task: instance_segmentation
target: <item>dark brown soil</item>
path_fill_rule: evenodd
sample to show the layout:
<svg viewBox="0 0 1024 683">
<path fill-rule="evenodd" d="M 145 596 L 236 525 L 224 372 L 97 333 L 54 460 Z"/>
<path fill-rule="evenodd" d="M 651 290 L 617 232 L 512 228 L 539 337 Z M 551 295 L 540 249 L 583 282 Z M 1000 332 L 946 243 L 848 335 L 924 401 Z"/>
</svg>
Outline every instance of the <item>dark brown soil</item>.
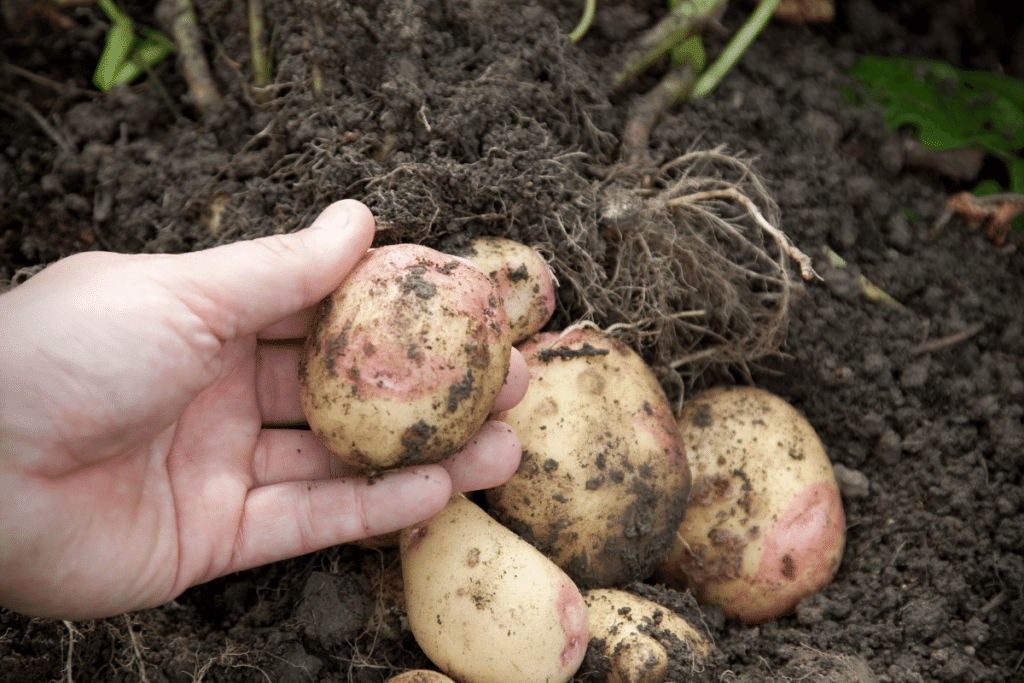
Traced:
<svg viewBox="0 0 1024 683">
<path fill-rule="evenodd" d="M 816 263 L 824 279 L 799 286 L 782 352 L 750 364 L 751 381 L 792 401 L 818 430 L 834 463 L 867 477 L 868 487 L 850 486 L 845 502 L 849 529 L 845 557 L 834 582 L 788 617 L 753 629 L 704 614 L 718 652 L 704 668 L 692 671 L 684 651 L 674 661 L 669 680 L 1017 681 L 1024 647 L 1024 488 L 1024 308 L 1016 298 L 1024 284 L 1019 235 L 998 248 L 955 218 L 939 231 L 930 230 L 950 193 L 963 188 L 950 179 L 904 165 L 900 142 L 875 112 L 850 109 L 838 93 L 857 54 L 913 54 L 1024 76 L 1020 12 L 999 10 L 1001 3 L 907 0 L 879 10 L 871 0 L 846 0 L 832 24 L 811 28 L 773 22 L 714 94 L 676 109 L 653 133 L 650 154 L 660 164 L 685 152 L 725 145 L 730 153 L 753 158 L 781 212 L 781 226 L 801 249 L 816 257 L 828 245 L 849 262 L 847 270 Z M 577 47 L 566 41 L 582 2 L 469 0 L 384 1 L 269 0 L 275 39 L 275 99 L 260 107 L 246 88 L 249 62 L 243 2 L 197 2 L 224 108 L 204 118 L 194 109 L 172 59 L 155 69 L 174 107 L 154 87 L 119 88 L 103 99 L 85 93 L 104 38 L 103 15 L 91 5 L 66 10 L 70 28 L 39 15 L 5 35 L 0 84 L 0 280 L 25 279 L 34 268 L 78 251 L 175 252 L 300 228 L 332 200 L 355 196 L 370 205 L 383 227 L 377 242 L 414 241 L 450 249 L 476 234 L 504 235 L 535 245 L 553 260 L 562 287 L 553 329 L 590 314 L 602 326 L 621 321 L 625 300 L 602 305 L 600 273 L 608 274 L 631 236 L 608 226 L 609 187 L 630 187 L 630 169 L 614 168 L 628 103 L 654 83 L 657 70 L 626 92 L 609 95 L 606 85 L 629 40 L 664 11 L 660 2 L 599 3 L 597 25 Z M 0 611 L 0 681 L 381 681 L 395 672 L 429 664 L 396 618 L 363 629 L 374 605 L 367 589 L 395 555 L 346 546 L 245 572 L 193 588 L 161 608 L 91 623 L 67 624 Z M 742 366 L 714 364 L 675 377 L 663 371 L 670 397 L 714 383 L 746 381 Z M 690 608 L 684 595 L 650 583 L 632 588 L 679 610 Z M 873 303 L 860 296 L 862 273 L 906 308 Z M 673 350 L 645 338 L 640 346 L 654 366 L 671 359 Z M 732 31 L 751 8 L 737 1 L 722 21 Z M 158 23 L 144 3 L 124 4 L 143 25 Z M 310 85 L 314 65 L 324 77 L 319 94 Z M 712 28 L 708 42 L 714 51 L 726 37 Z M 55 86 L 24 78 L 25 72 L 55 80 Z M 576 679 L 595 680 L 588 664 Z"/>
</svg>

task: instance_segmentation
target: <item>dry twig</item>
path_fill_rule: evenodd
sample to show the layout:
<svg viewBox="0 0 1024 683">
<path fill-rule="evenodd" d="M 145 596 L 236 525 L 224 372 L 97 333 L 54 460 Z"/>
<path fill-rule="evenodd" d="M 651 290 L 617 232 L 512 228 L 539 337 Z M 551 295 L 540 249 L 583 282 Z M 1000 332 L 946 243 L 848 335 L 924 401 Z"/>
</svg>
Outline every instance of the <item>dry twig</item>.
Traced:
<svg viewBox="0 0 1024 683">
<path fill-rule="evenodd" d="M 915 354 L 929 353 L 934 352 L 965 341 L 979 333 L 984 329 L 984 323 L 976 323 L 962 331 L 942 338 L 922 343 L 913 350 Z"/>
<path fill-rule="evenodd" d="M 933 226 L 932 233 L 938 232 L 952 217 L 956 213 L 960 214 L 973 229 L 985 224 L 985 235 L 998 246 L 1004 243 L 1014 219 L 1024 211 L 1024 193 L 1000 193 L 979 197 L 967 192 L 960 192 L 947 199 L 945 210 Z"/>
</svg>

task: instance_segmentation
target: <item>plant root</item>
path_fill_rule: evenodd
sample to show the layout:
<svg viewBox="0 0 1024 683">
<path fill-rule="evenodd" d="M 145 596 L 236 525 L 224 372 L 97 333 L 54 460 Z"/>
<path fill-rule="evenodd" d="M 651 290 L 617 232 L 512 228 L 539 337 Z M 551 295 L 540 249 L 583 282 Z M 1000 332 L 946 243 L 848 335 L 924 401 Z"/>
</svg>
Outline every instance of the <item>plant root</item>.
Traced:
<svg viewBox="0 0 1024 683">
<path fill-rule="evenodd" d="M 809 257 L 799 250 L 779 228 L 779 210 L 749 161 L 727 155 L 723 148 L 687 153 L 659 168 L 652 189 L 630 188 L 613 179 L 602 190 L 601 236 L 606 250 L 591 253 L 592 263 L 575 265 L 572 286 L 579 287 L 596 322 L 605 327 L 621 324 L 616 334 L 640 349 L 665 386 L 678 388 L 669 395 L 681 405 L 684 388 L 710 367 L 736 368 L 749 377 L 749 364 L 776 353 L 785 338 L 792 294 L 799 282 L 790 275 L 789 260 L 797 261 L 805 278 L 816 278 Z"/>
</svg>

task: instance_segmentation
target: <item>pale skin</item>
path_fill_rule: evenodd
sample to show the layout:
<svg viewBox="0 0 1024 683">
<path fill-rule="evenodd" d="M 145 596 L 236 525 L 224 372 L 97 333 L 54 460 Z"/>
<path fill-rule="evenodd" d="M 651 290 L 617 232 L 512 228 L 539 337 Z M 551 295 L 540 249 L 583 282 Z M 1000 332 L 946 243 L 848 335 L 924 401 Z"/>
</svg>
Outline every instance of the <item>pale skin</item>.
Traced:
<svg viewBox="0 0 1024 683">
<path fill-rule="evenodd" d="M 67 257 L 0 297 L 0 605 L 33 616 L 75 620 L 96 618 L 163 604 L 190 587 L 222 575 L 409 526 L 438 512 L 453 492 L 487 488 L 506 481 L 520 464 L 520 443 L 512 430 L 499 422 L 486 423 L 466 449 L 443 463 L 388 473 L 370 483 L 365 477 L 332 478 L 332 457 L 301 424 L 304 420 L 298 398 L 297 367 L 298 342 L 309 330 L 311 307 L 335 288 L 370 245 L 375 224 L 367 207 L 348 199 L 332 205 L 307 230 L 181 255 L 124 255 L 94 252 Z M 529 378 L 522 356 L 513 350 L 512 366 L 495 408 L 502 411 L 520 401 Z"/>
</svg>

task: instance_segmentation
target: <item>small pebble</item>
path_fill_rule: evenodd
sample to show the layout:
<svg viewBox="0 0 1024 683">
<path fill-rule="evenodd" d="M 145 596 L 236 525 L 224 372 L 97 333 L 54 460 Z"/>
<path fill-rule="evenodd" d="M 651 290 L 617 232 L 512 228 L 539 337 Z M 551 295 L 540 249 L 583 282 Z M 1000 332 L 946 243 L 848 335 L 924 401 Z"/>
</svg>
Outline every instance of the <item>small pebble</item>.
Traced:
<svg viewBox="0 0 1024 683">
<path fill-rule="evenodd" d="M 899 462 L 902 450 L 902 440 L 899 434 L 890 428 L 880 437 L 876 445 L 875 454 L 879 461 L 886 465 L 894 465 Z"/>
<path fill-rule="evenodd" d="M 867 477 L 860 471 L 848 468 L 841 464 L 835 463 L 833 467 L 842 498 L 848 500 L 856 500 L 866 498 L 869 494 L 869 482 Z"/>
</svg>

